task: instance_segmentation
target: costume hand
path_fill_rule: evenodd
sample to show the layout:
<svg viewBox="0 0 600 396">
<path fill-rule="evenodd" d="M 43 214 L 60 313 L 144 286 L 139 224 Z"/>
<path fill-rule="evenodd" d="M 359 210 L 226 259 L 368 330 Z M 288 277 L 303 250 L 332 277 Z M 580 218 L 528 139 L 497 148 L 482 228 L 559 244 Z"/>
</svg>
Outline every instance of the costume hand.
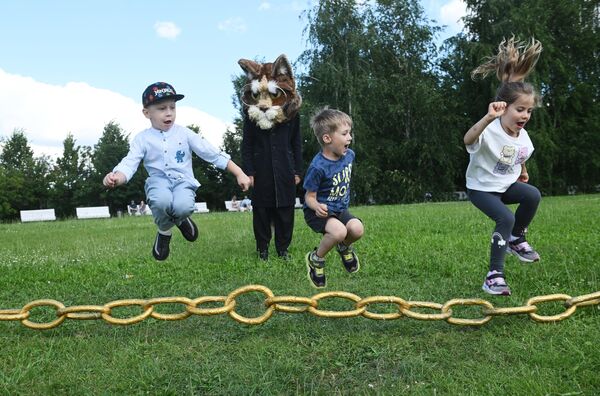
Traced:
<svg viewBox="0 0 600 396">
<path fill-rule="evenodd" d="M 519 176 L 518 181 L 525 183 L 528 183 L 529 177 L 528 172 L 524 172 Z"/>
<path fill-rule="evenodd" d="M 498 101 L 500 102 L 493 102 L 489 104 L 488 109 L 488 115 L 494 119 L 503 115 L 505 111 L 507 106 L 506 102 L 502 101 Z"/>
<path fill-rule="evenodd" d="M 315 212 L 318 217 L 325 218 L 328 216 L 328 209 L 326 204 L 320 203 L 319 203 Z"/>
<path fill-rule="evenodd" d="M 294 176 L 295 182 L 296 186 L 297 185 L 299 184 L 301 180 L 300 176 L 296 175 Z"/>
<path fill-rule="evenodd" d="M 114 188 L 119 185 L 118 184 L 119 180 L 116 174 L 112 172 L 110 172 L 104 177 L 103 181 L 103 185 L 106 187 L 110 188 Z"/>
<path fill-rule="evenodd" d="M 243 191 L 247 191 L 250 187 L 252 184 L 250 177 L 249 177 L 243 173 L 237 177 L 237 182 L 240 187 L 242 190 Z"/>
</svg>

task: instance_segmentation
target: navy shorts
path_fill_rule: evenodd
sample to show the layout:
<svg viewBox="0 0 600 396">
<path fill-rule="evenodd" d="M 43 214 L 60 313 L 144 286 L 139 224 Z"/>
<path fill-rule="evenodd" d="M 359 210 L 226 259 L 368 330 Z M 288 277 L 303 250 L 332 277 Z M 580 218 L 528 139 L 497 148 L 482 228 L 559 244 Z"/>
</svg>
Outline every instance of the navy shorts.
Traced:
<svg viewBox="0 0 600 396">
<path fill-rule="evenodd" d="M 352 219 L 359 219 L 353 215 L 347 210 L 340 212 L 332 212 L 328 217 L 324 218 L 318 217 L 315 211 L 309 208 L 304 208 L 304 217 L 306 222 L 311 229 L 316 232 L 324 234 L 325 232 L 325 226 L 329 218 L 333 217 L 337 219 L 345 225 Z"/>
</svg>

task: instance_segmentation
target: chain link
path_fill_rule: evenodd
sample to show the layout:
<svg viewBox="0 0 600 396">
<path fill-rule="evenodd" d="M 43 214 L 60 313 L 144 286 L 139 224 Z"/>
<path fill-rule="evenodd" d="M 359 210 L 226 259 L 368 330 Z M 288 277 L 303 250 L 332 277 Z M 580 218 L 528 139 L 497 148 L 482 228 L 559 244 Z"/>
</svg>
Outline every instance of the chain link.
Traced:
<svg viewBox="0 0 600 396">
<path fill-rule="evenodd" d="M 302 313 L 307 312 L 319 317 L 332 318 L 349 318 L 361 316 L 372 320 L 395 320 L 404 316 L 412 319 L 430 321 L 445 321 L 450 324 L 464 326 L 483 326 L 496 316 L 527 315 L 535 321 L 544 323 L 561 321 L 573 315 L 578 307 L 600 306 L 600 291 L 575 297 L 564 294 L 556 294 L 531 297 L 524 306 L 500 308 L 495 308 L 492 303 L 482 299 L 452 299 L 443 304 L 424 301 L 408 301 L 395 296 L 372 296 L 364 298 L 352 293 L 341 291 L 322 292 L 311 297 L 277 296 L 267 287 L 260 285 L 248 285 L 236 289 L 226 296 L 205 296 L 192 299 L 185 297 L 164 297 L 148 299 L 128 299 L 112 301 L 103 305 L 76 305 L 69 307 L 58 301 L 49 299 L 35 300 L 18 309 L 0 309 L 0 321 L 19 321 L 26 327 L 39 330 L 51 329 L 57 327 L 67 319 L 78 320 L 93 320 L 102 319 L 108 323 L 118 325 L 129 325 L 141 322 L 149 317 L 160 320 L 172 321 L 186 319 L 192 315 L 207 316 L 227 314 L 239 323 L 254 325 L 265 323 L 276 311 L 288 313 Z M 264 294 L 265 312 L 255 317 L 245 317 L 235 311 L 237 304 L 236 299 L 244 294 L 257 292 Z M 327 299 L 339 299 L 351 301 L 352 309 L 344 310 L 326 310 L 318 308 L 321 301 Z M 453 310 L 459 306 L 479 306 L 483 317 L 467 319 L 456 316 Z M 53 308 L 57 316 L 48 322 L 40 322 L 31 320 L 33 308 Z M 565 311 L 554 315 L 543 315 L 538 312 L 541 303 L 562 302 Z M 126 318 L 113 316 L 113 309 L 122 307 L 139 307 L 141 313 Z M 178 313 L 159 313 L 158 309 L 160 305 L 181 305 Z M 388 311 L 393 308 L 392 312 L 376 312 L 367 310 L 376 306 L 387 305 Z M 415 310 L 429 309 L 440 313 L 424 313 Z M 200 307 L 207 304 L 223 304 L 216 307 Z"/>
</svg>

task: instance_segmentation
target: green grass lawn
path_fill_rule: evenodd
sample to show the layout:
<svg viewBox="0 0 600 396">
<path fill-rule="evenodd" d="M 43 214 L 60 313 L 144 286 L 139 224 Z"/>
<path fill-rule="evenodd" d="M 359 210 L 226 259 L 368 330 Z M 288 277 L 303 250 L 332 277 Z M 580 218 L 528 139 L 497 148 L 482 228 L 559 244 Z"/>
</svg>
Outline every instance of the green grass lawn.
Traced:
<svg viewBox="0 0 600 396">
<path fill-rule="evenodd" d="M 378 322 L 361 317 L 345 319 L 318 318 L 307 313 L 293 314 L 276 312 L 265 324 L 252 326 L 240 324 L 227 315 L 192 317 L 179 321 L 161 321 L 150 318 L 131 326 L 113 326 L 101 320 L 66 320 L 57 328 L 44 331 L 29 329 L 17 321 L 0 321 L 0 394 L 160 394 L 183 395 L 206 394 L 457 394 L 592 395 L 600 393 L 600 310 L 598 305 L 580 308 L 569 318 L 557 323 L 539 324 L 525 315 L 497 317 L 482 327 L 454 326 L 443 321 L 429 322 L 405 318 Z M 73 220 L 48 223 L 0 224 L 0 309 L 20 308 L 31 301 L 44 298 L 56 299 L 66 305 L 99 305 L 125 298 L 224 296 L 246 284 L 262 284 L 278 295 L 309 297 L 319 292 L 311 287 L 306 277 L 304 254 L 317 245 L 320 237 L 307 227 L 298 209 L 290 262 L 273 258 L 265 263 L 255 257 L 251 213 L 215 213 L 193 215 L 202 235 L 192 245 L 175 232 L 171 245 L 171 256 L 164 262 L 155 262 L 150 253 L 155 231 L 151 216 L 91 220 Z M 355 246 L 362 265 L 359 273 L 347 275 L 334 251 L 327 258 L 328 291 L 348 291 L 360 296 L 393 295 L 407 300 L 443 303 L 453 298 L 484 298 L 498 307 L 522 306 L 532 296 L 562 293 L 574 296 L 600 291 L 600 195 L 544 198 L 529 233 L 529 242 L 541 253 L 542 261 L 529 266 L 507 256 L 506 275 L 514 294 L 510 297 L 490 297 L 480 289 L 488 266 L 489 244 L 493 223 L 468 202 L 359 207 L 351 209 L 365 223 L 365 235 Z M 236 311 L 251 318 L 265 312 L 262 293 L 249 293 L 238 297 Z M 348 300 L 330 299 L 321 301 L 320 309 L 353 309 Z M 52 321 L 53 308 L 32 309 L 32 321 Z M 466 318 L 481 318 L 480 308 L 456 307 L 454 315 Z M 551 315 L 565 311 L 560 303 L 546 303 L 539 306 L 540 314 Z M 181 311 L 181 307 L 174 304 L 159 307 L 162 313 Z M 381 304 L 369 309 L 388 313 L 394 308 Z M 114 312 L 129 316 L 127 307 Z"/>
</svg>

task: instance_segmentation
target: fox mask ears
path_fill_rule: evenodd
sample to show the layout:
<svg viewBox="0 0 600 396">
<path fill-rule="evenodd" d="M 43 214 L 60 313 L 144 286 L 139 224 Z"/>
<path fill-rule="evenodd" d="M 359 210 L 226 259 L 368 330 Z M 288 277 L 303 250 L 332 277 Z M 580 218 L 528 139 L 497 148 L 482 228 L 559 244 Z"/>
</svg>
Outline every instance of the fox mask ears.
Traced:
<svg viewBox="0 0 600 396">
<path fill-rule="evenodd" d="M 245 73 L 248 80 L 260 79 L 261 76 L 264 75 L 271 79 L 278 79 L 276 78 L 286 76 L 293 80 L 294 78 L 291 66 L 285 54 L 282 54 L 272 63 L 261 64 L 252 60 L 244 59 L 240 59 L 238 63 Z"/>
<path fill-rule="evenodd" d="M 272 93 L 283 93 L 272 100 L 269 106 L 280 106 L 283 112 L 282 117 L 277 122 L 282 122 L 286 120 L 290 120 L 295 117 L 299 110 L 302 100 L 296 89 L 296 85 L 291 65 L 285 54 L 281 54 L 273 63 L 260 63 L 246 59 L 241 59 L 237 62 L 245 73 L 247 79 L 247 83 L 242 90 L 241 97 L 243 104 L 246 109 L 256 104 L 257 87 L 264 90 L 266 86 L 271 85 Z"/>
</svg>

